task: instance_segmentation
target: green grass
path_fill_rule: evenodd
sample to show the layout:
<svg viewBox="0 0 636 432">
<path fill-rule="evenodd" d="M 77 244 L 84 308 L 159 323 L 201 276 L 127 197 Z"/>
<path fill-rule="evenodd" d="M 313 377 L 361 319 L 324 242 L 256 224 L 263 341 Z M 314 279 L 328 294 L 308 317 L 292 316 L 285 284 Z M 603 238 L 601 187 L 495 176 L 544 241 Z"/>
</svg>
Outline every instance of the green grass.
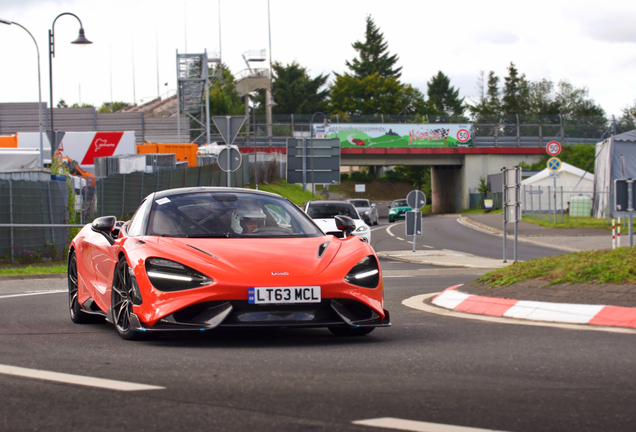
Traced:
<svg viewBox="0 0 636 432">
<path fill-rule="evenodd" d="M 65 263 L 60 265 L 47 266 L 39 267 L 29 266 L 25 267 L 15 268 L 10 268 L 0 269 L 0 276 L 12 276 L 29 275 L 50 274 L 67 273 L 67 267 Z"/>
<path fill-rule="evenodd" d="M 308 202 L 312 200 L 312 195 L 311 191 L 303 192 L 301 185 L 288 184 L 286 181 L 281 179 L 271 183 L 258 185 L 259 190 L 278 194 L 287 198 L 295 204 L 299 206 L 302 206 L 304 202 Z M 253 189 L 255 188 L 251 184 L 249 188 Z"/>
<path fill-rule="evenodd" d="M 523 217 L 522 220 L 526 222 L 532 223 L 537 225 L 552 228 L 599 228 L 609 230 L 611 230 L 611 225 L 608 225 L 606 219 L 598 219 L 590 217 L 571 217 L 564 214 L 563 223 L 561 223 L 561 216 L 557 214 L 557 225 L 554 224 L 554 219 L 550 220 L 543 219 L 543 220 L 528 218 L 530 217 Z M 628 229 L 624 226 L 623 232 Z"/>
<path fill-rule="evenodd" d="M 459 212 L 459 214 L 502 214 L 502 209 L 496 209 L 491 211 L 487 213 L 484 210 L 480 209 L 467 209 Z"/>
<path fill-rule="evenodd" d="M 503 287 L 527 280 L 539 280 L 547 282 L 547 285 L 576 283 L 611 284 L 636 284 L 636 248 L 618 248 L 613 250 L 603 250 L 587 251 L 537 259 L 525 262 L 517 262 L 507 267 L 495 270 L 476 280 L 490 287 Z"/>
</svg>

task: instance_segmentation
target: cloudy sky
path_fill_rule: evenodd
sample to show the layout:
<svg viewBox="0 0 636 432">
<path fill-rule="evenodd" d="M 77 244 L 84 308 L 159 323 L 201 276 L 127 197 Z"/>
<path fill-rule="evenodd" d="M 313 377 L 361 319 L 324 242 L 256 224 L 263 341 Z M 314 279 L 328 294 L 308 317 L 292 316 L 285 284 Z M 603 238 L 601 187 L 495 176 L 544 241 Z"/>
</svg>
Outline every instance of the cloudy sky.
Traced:
<svg viewBox="0 0 636 432">
<path fill-rule="evenodd" d="M 635 104 L 636 97 L 636 1 L 539 0 L 523 3 L 507 1 L 327 0 L 316 2 L 293 0 L 269 0 L 270 20 L 267 0 L 76 0 L 0 0 L 0 19 L 20 23 L 32 33 L 39 45 L 43 101 L 49 101 L 49 68 L 47 35 L 55 17 L 64 12 L 72 12 L 81 19 L 88 39 L 95 43 L 83 47 L 70 44 L 78 35 L 79 23 L 71 16 L 60 16 L 55 25 L 54 100 L 64 99 L 69 105 L 80 101 L 98 106 L 107 101 L 147 101 L 160 95 L 173 94 L 176 89 L 176 53 L 222 52 L 223 61 L 236 73 L 246 68 L 241 54 L 249 50 L 269 49 L 269 28 L 273 61 L 288 63 L 295 61 L 309 69 L 312 75 L 346 71 L 345 61 L 356 56 L 351 43 L 364 38 L 365 18 L 369 13 L 384 34 L 391 53 L 399 56 L 399 65 L 403 67 L 402 79 L 425 92 L 427 81 L 439 70 L 443 71 L 468 99 L 477 97 L 476 83 L 480 71 L 493 71 L 502 78 L 511 60 L 530 81 L 550 77 L 554 82 L 566 79 L 575 85 L 588 87 L 591 97 L 609 113 L 619 115 L 623 106 Z M 0 102 L 32 102 L 38 100 L 36 50 L 30 36 L 19 27 L 0 24 Z"/>
</svg>

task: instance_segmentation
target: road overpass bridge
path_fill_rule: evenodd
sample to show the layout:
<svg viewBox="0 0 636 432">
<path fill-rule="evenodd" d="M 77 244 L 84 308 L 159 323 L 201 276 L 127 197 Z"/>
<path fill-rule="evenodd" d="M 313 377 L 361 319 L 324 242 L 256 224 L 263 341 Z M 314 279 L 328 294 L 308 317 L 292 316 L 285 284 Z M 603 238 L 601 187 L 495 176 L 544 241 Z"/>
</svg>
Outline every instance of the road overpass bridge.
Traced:
<svg viewBox="0 0 636 432">
<path fill-rule="evenodd" d="M 501 148 L 497 147 L 461 148 L 341 148 L 341 166 L 367 166 L 426 165 L 431 166 L 431 180 L 432 194 L 430 198 L 433 213 L 451 213 L 469 208 L 470 204 L 469 189 L 478 187 L 480 177 L 499 172 L 501 168 L 515 166 L 522 162 L 530 164 L 537 162 L 545 153 L 545 149 L 540 147 L 515 147 Z"/>
</svg>

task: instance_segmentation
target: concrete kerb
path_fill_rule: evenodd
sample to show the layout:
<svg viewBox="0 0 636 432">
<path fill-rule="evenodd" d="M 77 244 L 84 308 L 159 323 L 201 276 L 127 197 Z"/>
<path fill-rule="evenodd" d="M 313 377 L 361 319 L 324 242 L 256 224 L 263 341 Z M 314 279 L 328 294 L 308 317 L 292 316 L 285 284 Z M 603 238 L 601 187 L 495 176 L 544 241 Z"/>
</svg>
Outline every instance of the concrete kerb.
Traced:
<svg viewBox="0 0 636 432">
<path fill-rule="evenodd" d="M 558 303 L 528 301 L 479 296 L 464 293 L 458 290 L 462 285 L 457 285 L 448 288 L 441 293 L 427 297 L 431 305 L 463 313 L 483 315 L 501 319 L 508 318 L 538 322 L 546 322 L 607 327 L 636 328 L 636 308 L 601 305 Z M 411 303 L 406 305 L 414 307 Z"/>
</svg>

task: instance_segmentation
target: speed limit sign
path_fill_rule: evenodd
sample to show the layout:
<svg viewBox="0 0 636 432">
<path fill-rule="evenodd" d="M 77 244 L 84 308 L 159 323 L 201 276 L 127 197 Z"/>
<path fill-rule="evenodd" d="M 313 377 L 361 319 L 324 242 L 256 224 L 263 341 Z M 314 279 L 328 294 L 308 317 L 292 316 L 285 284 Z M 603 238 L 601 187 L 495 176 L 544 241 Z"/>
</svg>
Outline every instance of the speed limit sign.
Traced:
<svg viewBox="0 0 636 432">
<path fill-rule="evenodd" d="M 562 150 L 561 144 L 560 143 L 556 141 L 551 141 L 553 142 L 549 142 L 546 146 L 546 152 L 551 156 L 557 156 Z"/>
<path fill-rule="evenodd" d="M 470 133 L 465 129 L 460 129 L 457 134 L 457 140 L 462 143 L 463 143 L 467 142 L 470 138 Z"/>
</svg>

